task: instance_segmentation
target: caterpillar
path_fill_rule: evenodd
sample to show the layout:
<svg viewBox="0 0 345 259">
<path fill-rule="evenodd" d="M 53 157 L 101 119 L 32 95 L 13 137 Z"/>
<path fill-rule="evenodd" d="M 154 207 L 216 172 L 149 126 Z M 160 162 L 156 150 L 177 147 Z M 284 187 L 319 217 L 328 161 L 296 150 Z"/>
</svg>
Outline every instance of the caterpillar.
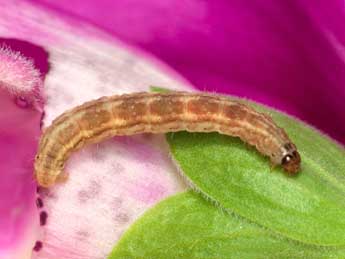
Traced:
<svg viewBox="0 0 345 259">
<path fill-rule="evenodd" d="M 291 141 L 284 130 L 276 125 L 270 116 L 259 112 L 252 108 L 238 101 L 219 95 L 204 93 L 173 92 L 163 93 L 149 93 L 141 92 L 137 93 L 111 96 L 87 102 L 68 111 L 57 117 L 43 133 L 40 139 L 38 150 L 34 163 L 35 177 L 39 185 L 43 187 L 50 187 L 62 177 L 65 164 L 71 153 L 90 143 L 96 143 L 114 136 L 147 133 L 163 133 L 181 131 L 185 130 L 191 132 L 216 132 L 237 137 L 256 148 L 262 154 L 269 157 L 273 165 L 281 165 L 285 171 L 291 174 L 296 174 L 300 168 L 301 159 L 296 147 Z"/>
</svg>

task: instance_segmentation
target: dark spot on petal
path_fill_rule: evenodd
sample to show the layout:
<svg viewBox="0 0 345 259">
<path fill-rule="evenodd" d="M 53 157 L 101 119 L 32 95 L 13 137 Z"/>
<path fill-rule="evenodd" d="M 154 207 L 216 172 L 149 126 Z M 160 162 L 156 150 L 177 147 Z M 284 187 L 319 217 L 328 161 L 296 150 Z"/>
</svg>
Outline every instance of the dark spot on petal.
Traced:
<svg viewBox="0 0 345 259">
<path fill-rule="evenodd" d="M 90 236 L 89 232 L 88 232 L 84 230 L 80 230 L 76 232 L 76 238 L 80 240 L 84 240 Z"/>
<path fill-rule="evenodd" d="M 125 167 L 119 163 L 115 163 L 117 162 L 111 164 L 111 173 L 120 173 L 124 171 L 125 169 Z"/>
<path fill-rule="evenodd" d="M 41 115 L 40 122 L 40 129 L 42 129 L 43 125 L 43 120 L 45 116 L 45 112 L 43 111 Z"/>
<path fill-rule="evenodd" d="M 94 180 L 90 181 L 89 190 L 89 191 L 92 195 L 92 197 L 93 197 L 97 196 L 100 192 L 101 188 L 101 185 L 97 182 L 99 181 Z"/>
<path fill-rule="evenodd" d="M 35 246 L 34 244 L 33 250 L 37 252 L 41 250 L 43 246 L 43 243 L 40 241 L 36 241 Z"/>
<path fill-rule="evenodd" d="M 123 200 L 119 197 L 115 197 L 112 202 L 112 206 L 111 207 L 116 211 L 120 208 L 123 202 Z"/>
<path fill-rule="evenodd" d="M 37 208 L 42 208 L 43 206 L 43 202 L 41 198 L 37 198 L 36 200 L 36 204 Z"/>
<path fill-rule="evenodd" d="M 81 203 L 85 203 L 88 199 L 90 199 L 88 192 L 84 190 L 82 190 L 78 192 L 78 199 Z"/>
<path fill-rule="evenodd" d="M 130 219 L 128 215 L 129 214 L 123 213 L 118 213 L 117 215 L 116 213 L 115 219 L 116 221 L 123 224 L 123 223 L 127 223 Z"/>
<path fill-rule="evenodd" d="M 47 220 L 48 216 L 47 212 L 46 211 L 42 211 L 40 214 L 40 225 L 42 226 L 46 225 Z"/>
<path fill-rule="evenodd" d="M 40 188 L 39 192 L 41 197 L 44 197 L 45 200 L 49 199 L 52 200 L 56 200 L 58 199 L 58 195 L 57 197 L 56 194 L 53 193 L 50 189 L 46 188 Z"/>
<path fill-rule="evenodd" d="M 96 180 L 92 180 L 89 185 L 87 189 L 85 190 L 80 190 L 77 195 L 78 195 L 78 200 L 82 203 L 86 202 L 87 200 L 92 199 L 97 197 L 101 190 L 101 186 Z"/>
</svg>

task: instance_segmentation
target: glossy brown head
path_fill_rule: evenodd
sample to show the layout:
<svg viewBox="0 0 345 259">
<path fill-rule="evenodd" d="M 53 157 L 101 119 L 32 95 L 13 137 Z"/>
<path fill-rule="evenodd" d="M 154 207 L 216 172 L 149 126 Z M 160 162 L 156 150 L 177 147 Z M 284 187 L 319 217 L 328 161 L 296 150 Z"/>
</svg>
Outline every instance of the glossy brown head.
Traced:
<svg viewBox="0 0 345 259">
<path fill-rule="evenodd" d="M 300 170 L 301 158 L 297 150 L 295 150 L 293 151 L 288 153 L 284 155 L 284 156 L 282 159 L 281 164 L 285 171 L 291 174 L 295 174 Z"/>
</svg>

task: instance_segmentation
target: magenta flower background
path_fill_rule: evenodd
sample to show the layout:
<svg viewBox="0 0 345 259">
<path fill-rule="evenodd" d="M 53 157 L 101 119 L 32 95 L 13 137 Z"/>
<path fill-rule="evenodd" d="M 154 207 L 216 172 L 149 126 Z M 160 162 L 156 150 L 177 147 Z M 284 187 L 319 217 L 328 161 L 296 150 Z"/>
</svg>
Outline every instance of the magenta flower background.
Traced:
<svg viewBox="0 0 345 259">
<path fill-rule="evenodd" d="M 93 1 L 71 0 L 18 0 L 14 1 L 0 0 L 0 43 L 4 42 L 27 57 L 32 57 L 37 68 L 41 70 L 43 77 L 50 68 L 44 87 L 48 98 L 44 108 L 46 124 L 67 108 L 92 98 L 116 93 L 147 90 L 153 81 L 159 86 L 189 91 L 193 85 L 202 90 L 221 92 L 244 97 L 267 104 L 296 116 L 321 130 L 345 144 L 345 2 L 338 0 L 329 1 L 287 0 L 217 0 L 213 1 L 199 0 L 149 0 Z M 185 185 L 174 178 L 176 172 L 159 137 L 151 138 L 119 138 L 106 142 L 95 150 L 88 148 L 72 164 L 71 177 L 65 185 L 58 187 L 44 197 L 45 210 L 49 212 L 48 225 L 44 227 L 44 247 L 39 254 L 34 252 L 34 258 L 55 258 L 57 251 L 62 258 L 77 246 L 80 251 L 74 251 L 77 259 L 87 255 L 99 259 L 99 252 L 107 253 L 126 228 L 145 210 L 163 198 L 185 189 Z M 1 124 L 0 129 L 1 176 L 0 191 L 2 199 L 0 206 L 0 259 L 29 258 L 34 243 L 38 237 L 38 212 L 35 206 L 36 185 L 32 178 L 32 162 L 40 132 L 41 109 L 35 109 L 0 88 Z M 108 204 L 107 208 L 118 206 L 114 211 L 120 213 L 114 222 L 111 217 L 113 212 L 97 217 L 84 217 L 77 213 L 85 209 L 80 201 L 68 205 L 69 195 L 64 196 L 65 190 L 85 198 L 82 194 L 86 192 L 96 170 L 101 186 L 97 199 L 104 201 L 109 196 L 116 199 L 115 194 L 125 199 Z M 161 64 L 155 67 L 145 61 L 145 55 L 124 53 L 115 39 L 119 39 L 123 42 L 152 54 L 172 68 L 192 84 L 187 84 Z M 95 234 L 76 245 L 75 234 L 87 236 L 85 229 L 74 229 L 75 225 L 72 220 L 80 217 L 98 228 L 110 229 L 116 222 L 116 234 L 107 231 L 90 231 Z M 107 247 L 100 248 L 92 245 L 94 240 L 107 240 Z M 97 207 L 97 203 L 91 203 L 92 212 L 102 213 L 102 208 Z M 87 25 L 95 25 L 109 33 L 113 38 Z M 71 212 L 65 221 L 60 220 L 59 213 Z M 116 185 L 118 193 L 106 190 Z M 24 97 L 35 96 L 31 91 Z M 118 153 L 116 157 L 103 155 Z M 83 85 L 83 94 L 77 89 Z M 121 211 L 118 207 L 129 205 Z M 18 121 L 24 121 L 17 127 Z M 115 178 L 114 172 L 120 172 Z"/>
<path fill-rule="evenodd" d="M 31 1 L 52 9 L 59 13 L 90 22 L 104 29 L 125 42 L 132 44 L 154 54 L 180 73 L 199 89 L 227 93 L 249 98 L 286 111 L 317 127 L 344 144 L 345 141 L 345 2 L 340 0 L 325 1 L 291 0 L 287 1 L 257 0 L 248 1 L 238 0 L 226 0 L 206 1 L 194 0 L 182 1 L 170 0 L 162 1 L 158 0 L 144 1 L 124 0 L 120 1 L 104 0 L 95 1 L 73 0 L 54 1 L 50 0 Z"/>
</svg>

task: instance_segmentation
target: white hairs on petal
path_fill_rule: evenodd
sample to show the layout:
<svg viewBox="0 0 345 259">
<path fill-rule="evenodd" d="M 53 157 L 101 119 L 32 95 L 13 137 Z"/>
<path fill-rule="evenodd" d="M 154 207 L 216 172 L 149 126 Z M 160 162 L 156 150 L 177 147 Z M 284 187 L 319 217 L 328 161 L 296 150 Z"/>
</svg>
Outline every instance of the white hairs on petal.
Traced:
<svg viewBox="0 0 345 259">
<path fill-rule="evenodd" d="M 25 99 L 25 102 L 35 107 L 36 109 L 41 110 L 43 102 L 42 92 L 43 88 L 43 83 L 39 69 L 36 69 L 32 60 L 25 57 L 20 52 L 11 50 L 8 46 L 4 45 L 0 47 L 0 89 L 3 88 L 11 94 L 19 98 Z"/>
<path fill-rule="evenodd" d="M 0 46 L 0 86 L 5 88 L 12 93 L 16 94 L 32 92 L 36 88 L 42 88 L 42 81 L 40 76 L 40 72 L 35 68 L 32 60 L 25 57 L 19 52 L 13 51 L 7 46 Z"/>
</svg>

